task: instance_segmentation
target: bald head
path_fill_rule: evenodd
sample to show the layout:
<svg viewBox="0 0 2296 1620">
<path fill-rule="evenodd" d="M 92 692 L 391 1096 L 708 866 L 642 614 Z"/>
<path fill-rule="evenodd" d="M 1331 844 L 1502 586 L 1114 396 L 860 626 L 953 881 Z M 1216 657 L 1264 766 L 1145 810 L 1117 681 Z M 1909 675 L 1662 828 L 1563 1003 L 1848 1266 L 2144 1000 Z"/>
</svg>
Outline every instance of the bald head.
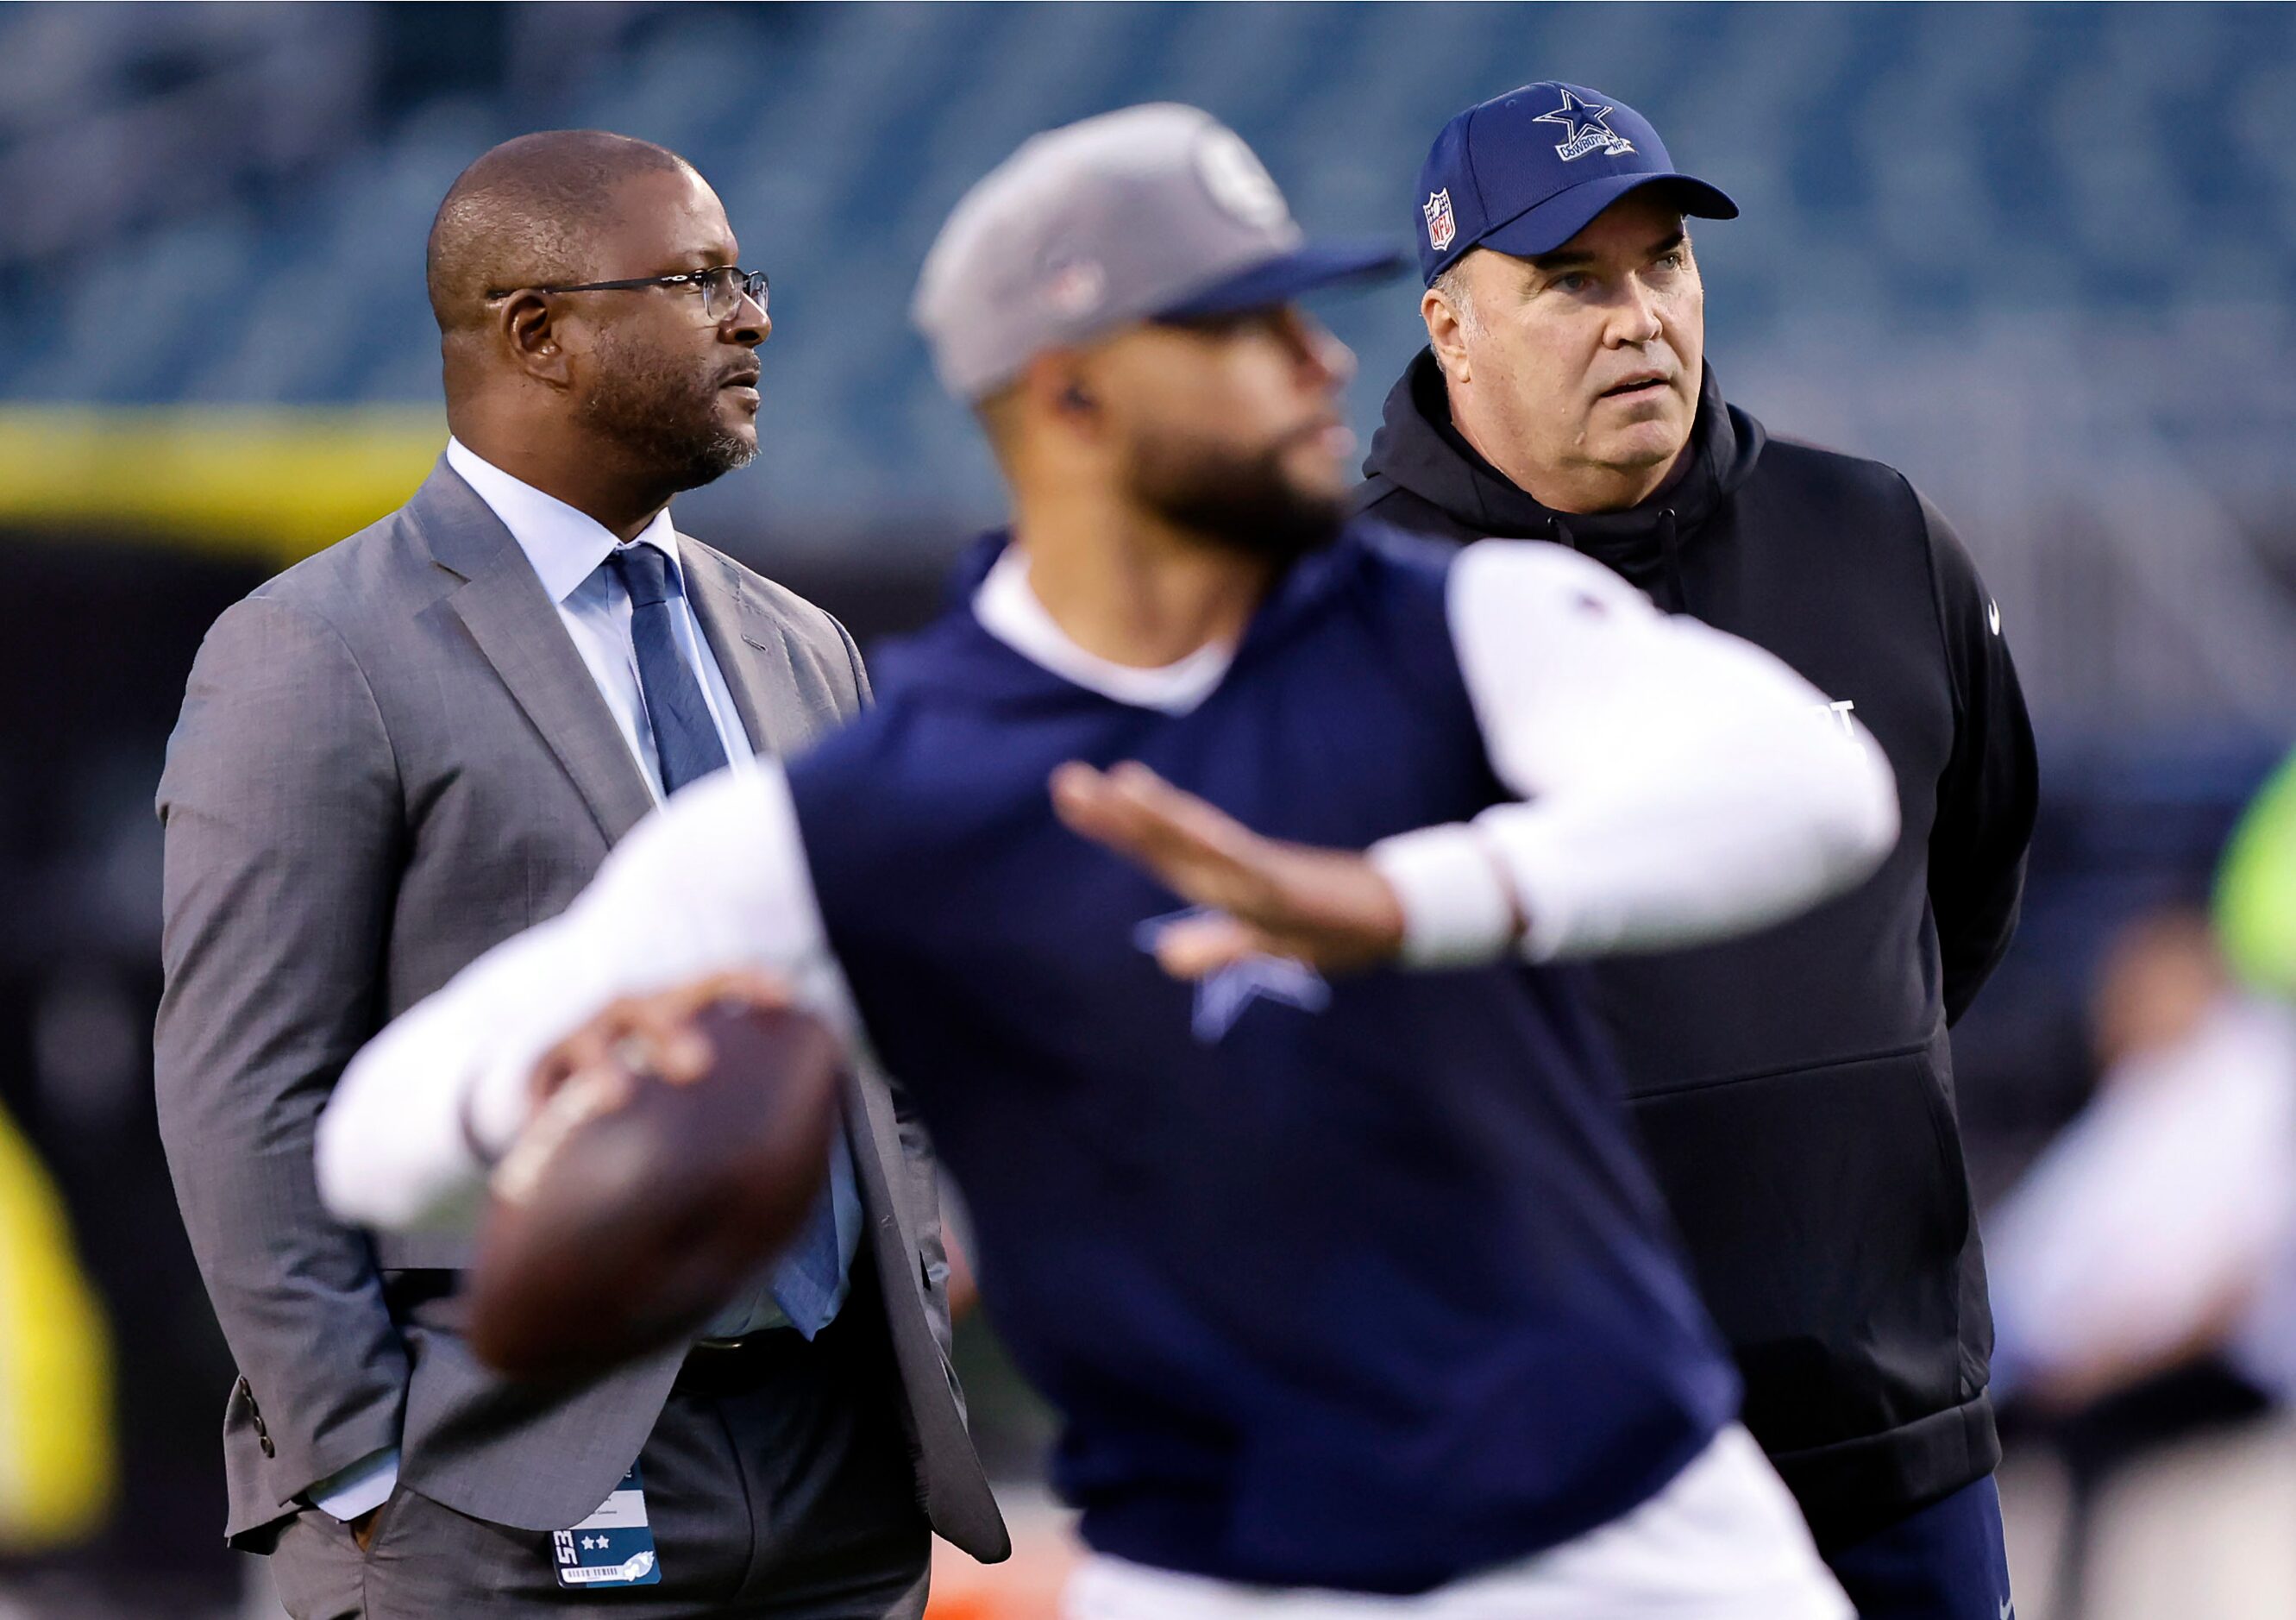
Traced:
<svg viewBox="0 0 2296 1620">
<path fill-rule="evenodd" d="M 442 334 L 482 325 L 488 293 L 505 288 L 588 281 L 599 238 L 617 222 L 616 194 L 620 185 L 637 175 L 693 172 L 677 154 L 650 143 L 603 131 L 566 130 L 533 133 L 503 143 L 483 154 L 458 177 L 439 207 L 428 240 L 426 267 L 430 300 Z"/>
</svg>

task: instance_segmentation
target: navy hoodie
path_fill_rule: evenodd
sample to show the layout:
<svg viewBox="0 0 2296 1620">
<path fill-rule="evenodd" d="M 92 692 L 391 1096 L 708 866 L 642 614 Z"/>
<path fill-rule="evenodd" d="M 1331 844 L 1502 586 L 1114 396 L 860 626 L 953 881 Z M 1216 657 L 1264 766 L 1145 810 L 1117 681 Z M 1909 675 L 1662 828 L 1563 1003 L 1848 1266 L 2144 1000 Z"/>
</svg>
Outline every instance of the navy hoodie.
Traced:
<svg viewBox="0 0 2296 1620">
<path fill-rule="evenodd" d="M 1609 566 L 1657 600 L 1767 648 L 1855 713 L 1887 752 L 1898 779 L 1904 831 L 1897 851 L 1867 884 L 1792 922 L 1728 944 L 1589 965 L 1595 1003 L 1621 1061 L 1638 1125 L 1687 1242 L 1707 1303 L 1734 1348 L 1748 1389 L 1744 1414 L 1825 1544 L 1866 1534 L 1991 1471 L 2000 1455 L 1986 1388 L 1992 1334 L 1973 1206 L 1959 1145 L 1948 1034 L 2010 943 L 2038 794 L 2033 738 L 1998 615 L 1963 547 L 1939 513 L 1889 466 L 1768 436 L 1704 374 L 1689 465 L 1669 487 L 1630 511 L 1578 515 L 1551 511 L 1495 469 L 1455 429 L 1439 366 L 1423 349 L 1390 393 L 1357 508 L 1401 529 L 1456 541 L 1495 536 L 1563 543 Z"/>
<path fill-rule="evenodd" d="M 1053 1469 L 1092 1547 L 1149 1565 L 1248 1583 L 1407 1593 L 1529 1555 L 1611 1520 L 1661 1488 L 1730 1417 L 1736 1382 L 1680 1264 L 1571 968 L 1496 965 L 1448 972 L 1379 971 L 1311 985 L 1283 978 L 1234 1000 L 1161 973 L 1143 932 L 1179 906 L 1150 876 L 1057 822 L 1045 785 L 1061 761 L 1137 760 L 1271 836 L 1348 849 L 1513 799 L 1492 774 L 1450 639 L 1443 596 L 1452 551 L 1356 527 L 1292 569 L 1258 613 L 1226 676 L 1201 704 L 1181 715 L 1119 703 L 1050 673 L 987 631 L 966 604 L 878 661 L 877 711 L 795 764 L 789 783 L 829 939 L 881 1060 L 908 1086 L 975 1218 L 983 1293 L 1016 1360 L 1066 1419 Z M 995 547 L 960 580 L 967 604 Z"/>
</svg>

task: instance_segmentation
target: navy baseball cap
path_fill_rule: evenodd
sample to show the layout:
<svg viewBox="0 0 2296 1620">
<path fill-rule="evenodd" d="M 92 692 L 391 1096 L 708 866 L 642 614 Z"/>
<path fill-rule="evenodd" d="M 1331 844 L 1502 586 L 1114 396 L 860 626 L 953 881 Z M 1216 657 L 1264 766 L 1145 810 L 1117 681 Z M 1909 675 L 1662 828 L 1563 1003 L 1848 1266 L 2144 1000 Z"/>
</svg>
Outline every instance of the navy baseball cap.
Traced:
<svg viewBox="0 0 2296 1620">
<path fill-rule="evenodd" d="M 1731 219 L 1740 210 L 1717 186 L 1676 170 L 1652 126 L 1635 111 L 1587 86 L 1541 80 L 1478 104 L 1455 116 L 1438 135 L 1422 171 L 1418 244 L 1423 277 L 1427 284 L 1478 245 L 1526 259 L 1559 249 L 1620 197 L 1647 185 L 1667 184 L 1685 215 Z"/>
</svg>

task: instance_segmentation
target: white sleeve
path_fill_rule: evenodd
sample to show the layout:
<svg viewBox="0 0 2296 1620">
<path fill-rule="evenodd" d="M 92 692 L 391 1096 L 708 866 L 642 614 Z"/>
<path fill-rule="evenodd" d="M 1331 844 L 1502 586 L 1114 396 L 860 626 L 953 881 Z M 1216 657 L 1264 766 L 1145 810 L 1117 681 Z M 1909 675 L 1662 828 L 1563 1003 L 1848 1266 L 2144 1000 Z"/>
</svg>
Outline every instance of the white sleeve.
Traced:
<svg viewBox="0 0 2296 1620">
<path fill-rule="evenodd" d="M 1688 618 L 1667 617 L 1609 570 L 1552 544 L 1483 540 L 1460 554 L 1448 577 L 1447 611 L 1455 648 L 1495 773 L 1527 802 L 1496 805 L 1469 823 L 1429 828 L 1382 841 L 1370 854 L 1399 893 L 1406 917 L 1405 965 L 1431 966 L 1489 960 L 1503 953 L 1521 921 L 1523 953 L 1537 960 L 1675 948 L 1725 938 L 1785 918 L 1863 880 L 1888 855 L 1899 828 L 1893 777 L 1884 755 L 1859 724 L 1767 652 Z"/>
<path fill-rule="evenodd" d="M 718 772 L 675 795 L 633 830 L 567 912 L 496 947 L 382 1031 L 349 1064 L 319 1123 L 316 1154 L 319 1187 L 330 1208 L 345 1221 L 393 1231 L 464 1226 L 476 1215 L 488 1168 L 472 1144 L 498 1155 L 529 1118 L 528 1077 L 543 1053 L 617 997 L 668 987 L 717 970 L 755 966 L 785 978 L 800 1004 L 822 1016 L 849 1042 L 857 1034 L 851 1004 L 826 940 L 784 775 L 775 762 L 762 761 Z"/>
</svg>

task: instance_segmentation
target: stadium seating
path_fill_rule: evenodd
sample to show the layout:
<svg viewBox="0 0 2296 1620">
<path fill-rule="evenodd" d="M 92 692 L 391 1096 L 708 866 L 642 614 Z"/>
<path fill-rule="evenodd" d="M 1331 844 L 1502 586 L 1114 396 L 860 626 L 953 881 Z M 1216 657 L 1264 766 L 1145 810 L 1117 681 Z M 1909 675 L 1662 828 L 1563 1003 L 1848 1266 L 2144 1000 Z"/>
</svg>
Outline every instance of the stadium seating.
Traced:
<svg viewBox="0 0 2296 1620">
<path fill-rule="evenodd" d="M 136 12 L 32 4 L 0 12 L 0 398 L 146 401 L 419 401 L 433 397 L 435 360 L 420 286 L 419 244 L 431 209 L 455 170 L 486 144 L 529 127 L 603 125 L 685 151 L 722 190 L 750 259 L 773 272 L 777 322 L 766 407 L 777 509 L 855 516 L 984 506 L 989 478 L 964 419 L 933 391 L 903 312 L 916 266 L 943 212 L 972 179 L 1034 128 L 1133 100 L 1171 96 L 1210 107 L 1255 141 L 1313 226 L 1406 237 L 1415 169 L 1431 132 L 1461 103 L 1547 74 L 1592 82 L 1653 112 L 1677 157 L 1736 193 L 1747 220 L 1705 233 L 1716 353 L 1750 356 L 1815 332 L 1918 338 L 2036 316 L 2171 332 L 2225 308 L 2296 306 L 2296 11 L 2286 7 L 1193 6 L 1083 6 L 644 7 L 198 6 Z M 1335 300 L 1329 318 L 1382 379 L 1415 344 L 1408 295 Z"/>
</svg>

